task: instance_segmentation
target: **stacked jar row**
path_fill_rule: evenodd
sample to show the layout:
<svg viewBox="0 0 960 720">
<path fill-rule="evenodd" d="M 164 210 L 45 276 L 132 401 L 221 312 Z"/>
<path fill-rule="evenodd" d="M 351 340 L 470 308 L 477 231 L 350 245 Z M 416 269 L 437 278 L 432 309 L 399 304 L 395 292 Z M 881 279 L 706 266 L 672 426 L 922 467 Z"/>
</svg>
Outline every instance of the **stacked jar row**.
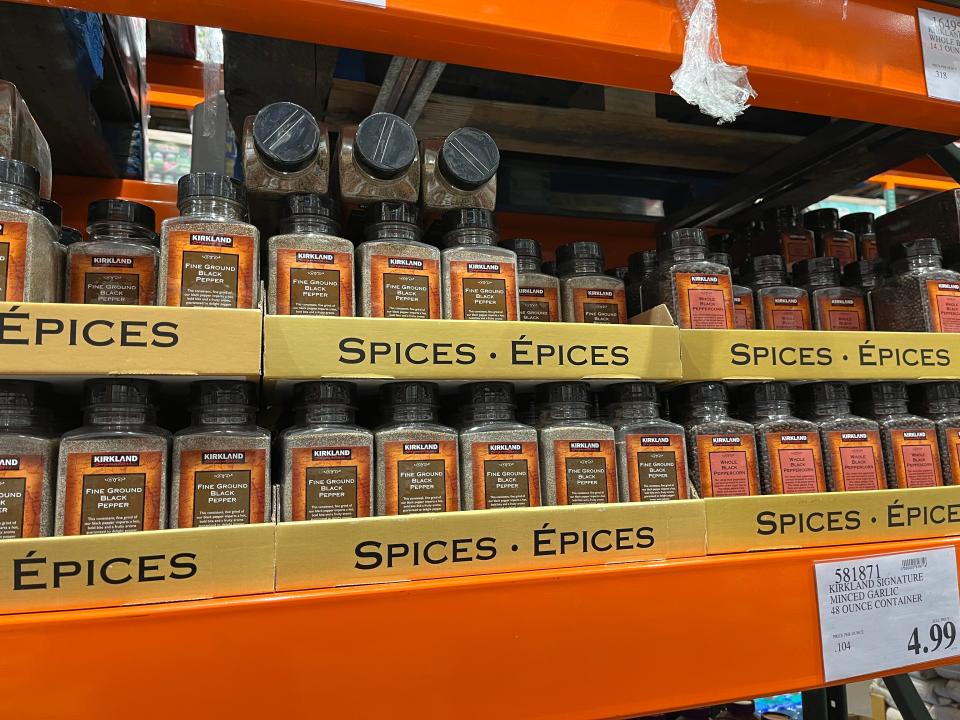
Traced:
<svg viewBox="0 0 960 720">
<path fill-rule="evenodd" d="M 719 382 L 681 385 L 661 397 L 653 383 L 619 383 L 593 395 L 586 383 L 547 383 L 534 396 L 520 396 L 519 414 L 510 383 L 474 383 L 462 386 L 458 400 L 448 397 L 442 422 L 437 385 L 419 382 L 386 384 L 377 402 L 366 402 L 363 425 L 358 425 L 356 388 L 345 382 L 308 382 L 296 386 L 291 408 L 296 420 L 271 443 L 271 431 L 258 427 L 255 385 L 241 382 L 201 381 L 193 385 L 193 423 L 172 436 L 156 424 L 149 381 L 104 379 L 87 383 L 83 426 L 58 437 L 50 428 L 44 385 L 23 381 L 0 382 L 0 537 L 94 534 L 177 527 L 212 526 L 262 522 L 271 519 L 271 447 L 282 520 L 315 520 L 465 510 L 790 493 L 928 487 L 958 483 L 960 473 L 960 384 L 928 383 L 913 386 L 914 415 L 903 383 L 878 383 L 856 387 L 857 415 L 851 413 L 849 388 L 844 383 L 815 383 L 797 387 L 797 411 L 789 385 L 777 382 L 739 386 L 732 416 L 728 388 Z M 661 399 L 670 407 L 661 415 Z"/>
</svg>

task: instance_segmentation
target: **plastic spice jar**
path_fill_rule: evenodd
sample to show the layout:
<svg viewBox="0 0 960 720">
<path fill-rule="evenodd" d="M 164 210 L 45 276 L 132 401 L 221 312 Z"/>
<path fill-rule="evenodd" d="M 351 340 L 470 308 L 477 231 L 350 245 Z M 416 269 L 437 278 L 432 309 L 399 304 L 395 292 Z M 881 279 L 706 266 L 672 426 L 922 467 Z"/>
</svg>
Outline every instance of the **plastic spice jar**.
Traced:
<svg viewBox="0 0 960 720">
<path fill-rule="evenodd" d="M 724 265 L 706 260 L 707 237 L 701 228 L 681 228 L 662 235 L 658 240 L 659 268 L 657 272 L 652 300 L 656 304 L 665 303 L 680 328 L 716 329 L 734 329 L 735 323 L 731 270 Z"/>
<path fill-rule="evenodd" d="M 594 242 L 575 242 L 557 248 L 557 257 L 562 313 L 564 322 L 611 324 L 621 324 L 627 321 L 624 283 L 620 280 L 603 273 L 603 251 L 599 244 Z"/>
<path fill-rule="evenodd" d="M 731 285 L 733 296 L 735 328 L 740 329 L 756 329 L 756 309 L 753 290 L 735 282 Z M 707 261 L 730 267 L 731 258 L 729 254 L 721 252 L 712 252 L 707 255 Z"/>
<path fill-rule="evenodd" d="M 0 300 L 22 302 L 54 302 L 58 294 L 58 285 L 61 281 L 58 272 L 59 259 L 57 246 L 58 230 L 38 209 L 38 194 L 40 187 L 40 176 L 36 169 L 20 161 L 0 157 Z"/>
<path fill-rule="evenodd" d="M 839 218 L 839 211 L 833 208 L 824 208 L 804 213 L 803 218 L 804 227 L 813 231 L 817 247 L 818 255 L 837 259 L 841 269 L 849 263 L 857 260 L 856 238 L 853 233 L 841 228 Z"/>
<path fill-rule="evenodd" d="M 559 289 L 559 282 L 556 277 L 542 271 L 541 252 L 540 245 L 536 240 L 528 238 L 517 238 L 500 242 L 501 246 L 515 252 L 517 256 L 517 276 L 519 311 L 519 319 L 523 321 L 560 322 Z"/>
<path fill-rule="evenodd" d="M 839 263 L 835 257 L 820 257 L 810 259 L 799 264 L 795 276 L 795 282 L 803 287 L 809 295 L 813 311 L 814 328 L 818 330 L 837 331 L 860 331 L 869 329 L 869 318 L 866 301 L 863 292 L 858 288 L 841 286 Z"/>
<path fill-rule="evenodd" d="M 942 258 L 939 242 L 933 238 L 922 238 L 895 247 L 890 266 L 890 276 L 882 280 L 872 292 L 875 324 L 878 330 L 897 331 L 960 332 L 960 273 L 942 268 Z"/>
<path fill-rule="evenodd" d="M 756 294 L 756 304 L 759 309 L 758 327 L 770 330 L 812 330 L 812 323 L 809 298 L 806 290 L 791 286 L 788 282 L 784 259 L 778 255 L 760 255 L 752 258 L 748 265 L 746 281 Z"/>
<path fill-rule="evenodd" d="M 816 245 L 813 231 L 803 227 L 800 223 L 797 209 L 792 206 L 779 206 L 767 209 L 763 213 L 764 235 L 771 240 L 764 244 L 783 258 L 786 272 L 792 272 L 796 263 L 814 257 L 816 253 Z"/>
</svg>

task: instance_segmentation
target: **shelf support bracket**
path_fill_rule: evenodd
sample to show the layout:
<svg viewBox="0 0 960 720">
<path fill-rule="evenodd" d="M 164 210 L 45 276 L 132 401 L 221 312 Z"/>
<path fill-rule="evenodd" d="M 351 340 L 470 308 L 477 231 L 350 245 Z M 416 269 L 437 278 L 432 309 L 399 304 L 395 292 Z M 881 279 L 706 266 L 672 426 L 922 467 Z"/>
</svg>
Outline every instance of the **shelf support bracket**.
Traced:
<svg viewBox="0 0 960 720">
<path fill-rule="evenodd" d="M 909 676 L 905 673 L 882 678 L 904 720 L 931 720 L 931 716 Z"/>
<path fill-rule="evenodd" d="M 846 685 L 840 685 L 806 691 L 801 693 L 803 712 L 803 720 L 848 720 L 846 689 Z"/>
<path fill-rule="evenodd" d="M 446 65 L 442 62 L 427 61 L 413 58 L 393 56 L 373 108 L 373 112 L 388 112 L 401 116 L 412 125 L 416 123 L 425 105 Z"/>
</svg>

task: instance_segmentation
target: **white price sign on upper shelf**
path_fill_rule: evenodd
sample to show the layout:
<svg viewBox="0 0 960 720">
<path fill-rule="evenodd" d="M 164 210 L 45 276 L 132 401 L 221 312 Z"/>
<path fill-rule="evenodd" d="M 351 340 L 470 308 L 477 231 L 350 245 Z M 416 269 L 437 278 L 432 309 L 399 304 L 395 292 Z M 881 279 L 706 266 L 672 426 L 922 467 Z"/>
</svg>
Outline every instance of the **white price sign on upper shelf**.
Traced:
<svg viewBox="0 0 960 720">
<path fill-rule="evenodd" d="M 865 675 L 877 675 L 887 670 L 948 658 L 960 655 L 960 592 L 955 548 L 951 546 L 918 552 L 872 556 L 848 560 L 815 563 L 825 683 Z"/>
<path fill-rule="evenodd" d="M 918 16 L 928 97 L 960 102 L 960 16 L 938 11 L 918 8 Z"/>
</svg>

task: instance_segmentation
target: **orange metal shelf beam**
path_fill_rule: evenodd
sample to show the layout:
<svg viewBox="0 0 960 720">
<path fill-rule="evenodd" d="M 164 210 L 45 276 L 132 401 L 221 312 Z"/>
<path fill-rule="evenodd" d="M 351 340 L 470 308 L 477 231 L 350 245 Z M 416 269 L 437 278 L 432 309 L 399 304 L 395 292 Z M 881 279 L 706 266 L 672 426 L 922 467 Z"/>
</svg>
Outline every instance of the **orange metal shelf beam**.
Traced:
<svg viewBox="0 0 960 720">
<path fill-rule="evenodd" d="M 41 702 L 44 717 L 99 718 L 133 712 L 141 720 L 167 720 L 173 712 L 195 717 L 450 718 L 598 720 L 659 712 L 818 686 L 823 684 L 813 561 L 960 544 L 959 538 L 736 555 L 558 571 L 546 571 L 102 610 L 44 613 L 0 617 L 0 643 L 6 657 L 4 683 L 17 691 L 2 694 L 3 717 L 34 717 Z"/>
<path fill-rule="evenodd" d="M 684 32 L 673 0 L 596 0 L 588 4 L 545 0 L 494 0 L 477 4 L 460 0 L 386 0 L 386 9 L 340 0 L 239 0 L 229 3 L 218 0 L 22 0 L 44 6 L 54 5 L 217 27 L 331 45 L 438 60 L 487 68 L 661 92 L 670 91 L 669 74 L 680 65 Z M 903 0 L 722 0 L 718 3 L 720 34 L 727 62 L 748 65 L 760 106 L 864 120 L 956 134 L 960 123 L 960 104 L 927 98 L 916 14 L 917 6 L 943 8 L 932 3 Z"/>
</svg>

